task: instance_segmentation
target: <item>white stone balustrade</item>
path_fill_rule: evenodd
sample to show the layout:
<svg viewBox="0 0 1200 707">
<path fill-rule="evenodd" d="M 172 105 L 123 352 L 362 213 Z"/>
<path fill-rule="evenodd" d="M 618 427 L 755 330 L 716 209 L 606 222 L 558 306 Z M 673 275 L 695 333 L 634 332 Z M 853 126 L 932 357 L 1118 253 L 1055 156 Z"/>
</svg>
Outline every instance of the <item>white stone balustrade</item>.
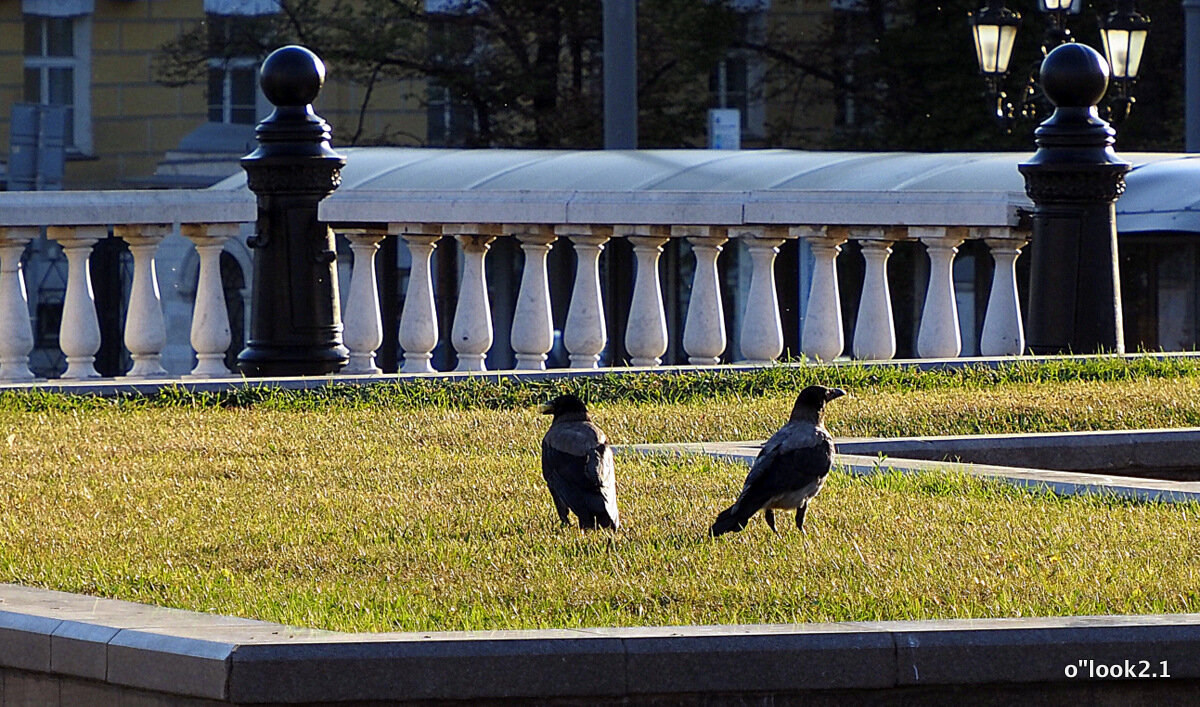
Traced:
<svg viewBox="0 0 1200 707">
<path fill-rule="evenodd" d="M 953 358 L 960 355 L 962 344 L 953 279 L 953 261 L 959 247 L 967 237 L 964 228 L 927 227 L 909 227 L 909 237 L 917 239 L 925 245 L 930 263 L 930 273 L 917 341 L 917 352 L 923 358 Z"/>
<path fill-rule="evenodd" d="M 673 226 L 671 232 L 673 237 L 686 237 L 692 248 L 695 258 L 695 269 L 683 335 L 683 346 L 691 365 L 718 365 L 727 345 L 727 338 L 718 266 L 717 262 L 724 245 L 728 240 L 728 229 L 723 227 L 701 226 Z"/>
<path fill-rule="evenodd" d="M 127 376 L 131 378 L 153 378 L 166 376 L 167 372 L 161 364 L 161 354 L 166 342 L 166 329 L 154 258 L 160 243 L 173 229 L 169 224 L 146 224 L 142 225 L 119 225 L 114 228 L 114 235 L 128 243 L 134 262 L 134 271 L 124 332 L 124 342 L 131 355 L 133 365 Z"/>
<path fill-rule="evenodd" d="M 895 356 L 897 345 L 893 311 L 887 269 L 887 261 L 892 252 L 892 246 L 897 237 L 883 228 L 852 229 L 850 231 L 852 237 L 860 240 L 865 266 L 862 293 L 855 328 L 853 347 L 854 358 L 865 360 L 890 360 Z"/>
<path fill-rule="evenodd" d="M 807 307 L 805 312 L 801 337 L 801 351 L 806 357 L 825 362 L 832 361 L 842 354 L 845 340 L 836 259 L 849 236 L 847 229 L 843 227 L 816 228 L 812 227 L 798 227 L 791 230 L 793 236 L 805 239 L 810 245 L 814 260 L 813 270 Z"/>
<path fill-rule="evenodd" d="M 199 274 L 191 330 L 191 342 L 197 358 L 197 364 L 187 376 L 195 378 L 228 377 L 231 373 L 224 363 L 226 352 L 232 340 L 228 311 L 225 302 L 220 269 L 220 257 L 226 241 L 240 232 L 240 225 L 235 223 L 205 224 L 184 224 L 181 228 L 181 234 L 193 243 L 200 259 Z"/>
<path fill-rule="evenodd" d="M 809 360 L 828 361 L 847 355 L 837 260 L 847 242 L 858 241 L 866 264 L 851 356 L 868 360 L 894 359 L 898 347 L 887 266 L 893 245 L 901 240 L 922 243 L 930 263 L 927 295 L 915 314 L 921 328 L 912 337 L 920 357 L 955 357 L 963 350 L 952 271 L 959 246 L 966 240 L 985 241 L 995 262 L 994 280 L 980 333 L 980 351 L 989 356 L 1020 355 L 1025 347 L 1014 268 L 1028 234 L 1015 231 L 1014 211 L 989 202 L 984 210 L 976 203 L 968 222 L 995 225 L 965 227 L 931 220 L 945 217 L 950 200 L 937 196 L 935 210 L 924 212 L 921 200 L 854 211 L 851 195 L 838 195 L 839 209 L 826 208 L 814 194 L 797 201 L 724 196 L 709 205 L 699 194 L 653 196 L 624 207 L 616 196 L 566 193 L 562 205 L 551 193 L 519 196 L 498 208 L 487 195 L 461 203 L 434 200 L 428 208 L 356 196 L 324 216 L 348 240 L 354 263 L 345 307 L 344 340 L 351 353 L 343 374 L 378 375 L 383 371 L 375 356 L 384 340 L 376 256 L 386 238 L 401 240 L 411 257 L 398 329 L 403 374 L 434 373 L 433 354 L 439 343 L 438 307 L 455 298 L 434 288 L 458 284 L 457 303 L 448 342 L 458 355 L 457 370 L 482 372 L 493 345 L 493 319 L 486 264 L 497 239 L 513 239 L 523 253 L 519 292 L 504 292 L 505 305 L 513 304 L 509 340 L 518 370 L 545 370 L 556 336 L 551 299 L 557 281 L 573 280 L 561 337 L 572 368 L 598 368 L 608 345 L 606 307 L 628 295 L 630 307 L 622 342 L 633 366 L 658 367 L 672 344 L 666 306 L 678 307 L 684 319 L 679 347 L 691 365 L 716 365 L 729 355 L 726 323 L 736 321 L 738 362 L 769 365 L 782 355 L 785 343 L 780 299 L 801 294 L 780 292 L 776 279 L 780 247 L 789 239 L 804 239 L 812 256 L 798 284 L 807 288 L 799 349 Z M 163 290 L 161 253 L 194 246 L 199 266 L 189 340 L 197 358 L 189 378 L 236 377 L 224 364 L 233 338 L 222 275 L 222 255 L 257 216 L 252 196 L 234 192 L 85 192 L 1 195 L 0 206 L 0 382 L 12 383 L 34 379 L 30 361 L 35 343 L 21 254 L 42 231 L 64 248 L 67 274 L 59 344 L 68 364 L 63 380 L 86 380 L 97 376 L 95 358 L 102 342 L 88 266 L 95 244 L 111 235 L 128 243 L 133 265 L 121 341 L 132 359 L 131 380 L 167 377 L 162 358 L 168 327 L 163 312 L 166 297 L 191 296 L 174 263 L 169 287 Z M 673 238 L 695 257 L 690 292 L 678 305 L 666 295 L 659 258 Z M 628 239 L 635 258 L 631 293 L 612 293 L 602 286 L 602 255 L 611 238 Z M 461 251 L 461 269 L 434 276 L 433 253 L 452 237 Z M 856 216 L 882 217 L 891 212 L 905 225 L 851 221 Z M 845 219 L 796 223 L 802 213 Z M 721 258 L 731 238 L 739 245 L 738 258 Z M 551 258 L 553 245 L 562 245 L 574 258 Z M 418 213 L 466 216 L 470 218 L 405 218 Z M 722 292 L 735 298 L 739 311 L 731 313 Z M 647 219 L 657 212 L 667 217 L 658 223 Z M 474 220 L 490 212 L 495 220 Z"/>
<path fill-rule="evenodd" d="M 432 351 L 438 344 L 439 332 L 431 266 L 432 254 L 442 236 L 440 227 L 417 223 L 388 223 L 388 234 L 402 237 L 410 250 L 411 266 L 405 301 L 399 324 L 399 344 L 403 352 L 402 373 L 431 373 L 435 371 L 432 365 Z"/>
<path fill-rule="evenodd" d="M 459 242 L 463 257 L 459 294 L 452 327 L 452 343 L 458 355 L 458 371 L 486 371 L 485 358 L 493 342 L 493 327 L 486 279 L 485 258 L 491 244 L 500 233 L 499 224 L 452 224 L 443 227 L 443 234 L 454 236 Z"/>
<path fill-rule="evenodd" d="M 770 364 L 783 353 L 784 339 L 774 269 L 776 257 L 782 244 L 791 234 L 783 227 L 740 228 L 737 235 L 744 240 L 752 260 L 752 276 L 739 339 L 743 363 L 756 364 Z"/>
<path fill-rule="evenodd" d="M 36 376 L 29 370 L 29 355 L 33 349 L 34 339 L 29 314 L 27 293 L 21 261 L 22 255 L 29 242 L 38 235 L 38 228 L 27 227 L 0 228 L 0 331 L 5 332 L 0 338 L 0 381 L 22 382 L 34 380 Z"/>
<path fill-rule="evenodd" d="M 344 316 L 343 340 L 349 351 L 349 362 L 340 372 L 346 374 L 378 374 L 383 372 L 375 363 L 375 352 L 383 344 L 383 326 L 377 284 L 375 257 L 380 243 L 387 235 L 387 228 L 344 228 L 337 231 L 348 239 L 353 256 L 353 267 Z"/>
<path fill-rule="evenodd" d="M 568 352 L 572 368 L 597 368 L 600 356 L 607 342 L 607 334 L 600 280 L 599 258 L 605 244 L 612 236 L 612 227 L 591 226 L 557 225 L 555 231 L 557 235 L 566 237 L 571 241 L 576 257 L 576 273 L 563 338 Z"/>
<path fill-rule="evenodd" d="M 614 227 L 614 236 L 628 238 L 633 245 L 636 262 L 635 281 L 625 335 L 625 347 L 630 356 L 631 365 L 639 367 L 653 367 L 661 364 L 661 357 L 668 348 L 668 336 L 666 318 L 658 269 L 659 258 L 670 236 L 670 227 L 654 226 L 629 226 L 619 225 Z"/>
<path fill-rule="evenodd" d="M 990 248 L 994 263 L 993 279 L 981 335 L 980 353 L 985 356 L 1015 356 L 1025 353 L 1025 340 L 1016 279 L 1016 261 L 1023 246 L 1028 242 L 1029 234 L 1008 228 L 973 228 L 974 237 L 983 238 Z"/>
<path fill-rule="evenodd" d="M 46 237 L 59 243 L 68 262 L 68 274 L 59 339 L 61 349 L 66 356 L 67 368 L 61 377 L 70 380 L 100 377 L 94 366 L 96 355 L 102 343 L 99 322 L 96 311 L 89 266 L 92 249 L 99 240 L 108 236 L 108 228 L 100 226 L 49 226 Z"/>
<path fill-rule="evenodd" d="M 510 335 L 510 340 L 515 354 L 517 370 L 545 370 L 547 355 L 553 345 L 553 326 L 547 260 L 553 242 L 557 237 L 551 227 L 542 225 L 518 224 L 504 226 L 503 230 L 517 238 L 524 255 L 522 277 L 514 312 Z"/>
</svg>

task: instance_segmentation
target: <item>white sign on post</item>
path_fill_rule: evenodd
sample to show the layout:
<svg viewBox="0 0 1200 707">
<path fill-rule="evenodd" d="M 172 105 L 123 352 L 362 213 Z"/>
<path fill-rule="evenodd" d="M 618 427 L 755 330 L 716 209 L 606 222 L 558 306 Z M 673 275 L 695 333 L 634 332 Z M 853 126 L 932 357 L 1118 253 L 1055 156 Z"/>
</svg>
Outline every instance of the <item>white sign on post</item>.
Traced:
<svg viewBox="0 0 1200 707">
<path fill-rule="evenodd" d="M 708 116 L 709 148 L 714 149 L 726 149 L 735 150 L 740 149 L 740 111 L 736 109 L 709 109 Z"/>
</svg>

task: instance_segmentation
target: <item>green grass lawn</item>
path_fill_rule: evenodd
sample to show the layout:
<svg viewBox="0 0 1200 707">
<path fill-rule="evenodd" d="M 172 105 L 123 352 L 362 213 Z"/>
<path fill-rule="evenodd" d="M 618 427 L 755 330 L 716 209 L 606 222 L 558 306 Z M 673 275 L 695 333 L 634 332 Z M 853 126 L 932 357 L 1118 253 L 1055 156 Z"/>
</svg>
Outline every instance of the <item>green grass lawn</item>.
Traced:
<svg viewBox="0 0 1200 707">
<path fill-rule="evenodd" d="M 1191 364 L 1101 363 L 949 373 L 873 372 L 859 367 L 775 369 L 756 374 L 577 380 L 520 384 L 436 383 L 295 393 L 261 390 L 225 395 L 170 393 L 151 398 L 100 399 L 0 394 L 0 581 L 336 630 L 369 631 L 782 622 L 1200 611 L 1200 506 L 1136 503 L 1091 497 L 1058 498 L 948 474 L 856 478 L 835 472 L 810 511 L 803 536 L 785 519 L 778 538 L 757 517 L 745 532 L 713 541 L 704 534 L 714 515 L 735 496 L 747 469 L 710 460 L 620 457 L 617 471 L 623 531 L 587 533 L 559 526 L 540 476 L 537 448 L 549 421 L 530 405 L 568 388 L 591 400 L 595 418 L 615 443 L 753 439 L 768 436 L 785 419 L 796 390 L 815 379 L 848 387 L 852 396 L 831 404 L 827 424 L 837 437 L 1200 426 L 1200 373 Z"/>
</svg>

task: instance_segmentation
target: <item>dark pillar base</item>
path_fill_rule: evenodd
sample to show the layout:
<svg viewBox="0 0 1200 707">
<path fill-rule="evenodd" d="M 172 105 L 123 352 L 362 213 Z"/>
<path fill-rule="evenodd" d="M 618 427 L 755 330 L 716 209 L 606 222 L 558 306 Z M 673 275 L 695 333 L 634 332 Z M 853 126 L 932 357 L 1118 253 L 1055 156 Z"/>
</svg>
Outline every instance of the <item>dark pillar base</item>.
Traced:
<svg viewBox="0 0 1200 707">
<path fill-rule="evenodd" d="M 321 376 L 337 372 L 348 360 L 348 350 L 343 346 L 332 348 L 315 348 L 304 346 L 258 345 L 252 344 L 239 354 L 237 365 L 239 371 L 249 377 Z"/>
</svg>

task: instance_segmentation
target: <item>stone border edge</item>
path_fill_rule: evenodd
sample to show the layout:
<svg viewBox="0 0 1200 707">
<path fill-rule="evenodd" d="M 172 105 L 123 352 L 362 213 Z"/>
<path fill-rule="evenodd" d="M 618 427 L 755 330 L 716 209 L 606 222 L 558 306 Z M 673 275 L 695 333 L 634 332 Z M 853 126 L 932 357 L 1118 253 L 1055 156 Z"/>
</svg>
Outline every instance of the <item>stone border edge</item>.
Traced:
<svg viewBox="0 0 1200 707">
<path fill-rule="evenodd" d="M 238 703 L 536 698 L 613 698 L 676 694 L 741 694 L 998 685 L 1061 684 L 1119 678 L 1200 679 L 1200 614 L 836 623 L 821 624 L 573 629 L 447 633 L 346 634 L 319 631 L 0 584 L 0 668 L 98 681 L 113 686 Z M 90 616 L 69 618 L 86 604 Z"/>
</svg>

